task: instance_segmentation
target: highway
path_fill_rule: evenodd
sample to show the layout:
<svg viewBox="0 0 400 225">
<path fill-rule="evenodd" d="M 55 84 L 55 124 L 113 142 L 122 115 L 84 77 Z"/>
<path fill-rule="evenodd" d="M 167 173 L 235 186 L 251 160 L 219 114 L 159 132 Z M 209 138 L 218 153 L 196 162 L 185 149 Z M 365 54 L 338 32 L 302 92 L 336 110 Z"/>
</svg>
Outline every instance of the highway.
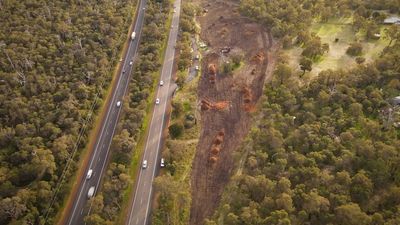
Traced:
<svg viewBox="0 0 400 225">
<path fill-rule="evenodd" d="M 88 192 L 91 186 L 95 188 L 94 195 L 95 195 L 99 187 L 109 156 L 110 147 L 120 113 L 124 103 L 123 98 L 127 90 L 134 62 L 130 63 L 134 58 L 136 56 L 143 24 L 146 4 L 146 0 L 141 0 L 138 6 L 136 22 L 132 30 L 137 33 L 134 40 L 130 39 L 128 49 L 122 63 L 122 67 L 118 76 L 116 85 L 112 88 L 110 102 L 106 109 L 107 111 L 105 118 L 101 125 L 100 132 L 95 143 L 95 147 L 92 152 L 84 175 L 78 184 L 79 188 L 73 202 L 72 207 L 67 211 L 68 213 L 66 221 L 62 221 L 63 224 L 73 225 L 84 224 L 84 217 L 90 214 L 91 207 L 85 207 L 88 200 Z M 93 173 L 90 179 L 86 179 L 86 174 L 89 169 L 93 169 Z M 121 105 L 117 106 L 117 101 L 121 101 Z"/>
<path fill-rule="evenodd" d="M 131 204 L 129 216 L 127 219 L 126 224 L 131 225 L 146 225 L 150 223 L 150 215 L 152 198 L 153 182 L 156 172 L 160 165 L 160 159 L 159 154 L 163 130 L 165 124 L 166 109 L 172 96 L 171 77 L 173 67 L 175 51 L 175 47 L 178 33 L 179 19 L 180 14 L 181 0 L 175 0 L 174 5 L 174 10 L 167 46 L 160 79 L 164 82 L 164 86 L 159 86 L 157 90 L 156 96 L 160 101 L 160 103 L 155 105 L 153 112 L 143 156 L 143 160 L 147 160 L 147 168 L 142 168 L 138 174 L 137 182 L 133 200 Z"/>
</svg>

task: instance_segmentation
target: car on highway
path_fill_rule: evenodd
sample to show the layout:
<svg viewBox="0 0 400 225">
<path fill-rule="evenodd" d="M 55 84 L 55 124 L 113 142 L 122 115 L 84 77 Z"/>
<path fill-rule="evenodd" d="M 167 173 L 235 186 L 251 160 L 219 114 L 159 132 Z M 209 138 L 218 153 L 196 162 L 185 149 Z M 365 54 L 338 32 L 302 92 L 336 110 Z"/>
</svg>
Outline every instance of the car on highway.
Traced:
<svg viewBox="0 0 400 225">
<path fill-rule="evenodd" d="M 160 167 L 165 167 L 165 162 L 164 158 L 161 158 L 160 165 Z"/>
<path fill-rule="evenodd" d="M 158 105 L 160 103 L 160 99 L 158 98 L 157 98 L 155 103 Z"/>
<path fill-rule="evenodd" d="M 123 74 L 125 74 L 125 68 L 123 71 Z"/>
<path fill-rule="evenodd" d="M 147 160 L 144 160 L 142 164 L 142 168 L 145 169 L 147 168 Z"/>
<path fill-rule="evenodd" d="M 91 186 L 88 191 L 87 197 L 90 199 L 91 198 L 94 196 L 95 187 L 93 186 Z"/>
<path fill-rule="evenodd" d="M 161 87 L 162 85 L 163 87 L 164 83 L 161 79 L 160 84 Z"/>
<path fill-rule="evenodd" d="M 133 61 L 130 61 L 129 64 L 131 67 L 133 63 Z"/>
<path fill-rule="evenodd" d="M 120 107 L 121 105 L 121 101 L 118 101 L 116 104 L 117 107 Z"/>
<path fill-rule="evenodd" d="M 145 10 L 145 7 L 141 8 L 144 10 Z"/>
<path fill-rule="evenodd" d="M 86 179 L 88 180 L 89 179 L 92 177 L 93 171 L 92 169 L 89 169 L 87 173 Z"/>
</svg>

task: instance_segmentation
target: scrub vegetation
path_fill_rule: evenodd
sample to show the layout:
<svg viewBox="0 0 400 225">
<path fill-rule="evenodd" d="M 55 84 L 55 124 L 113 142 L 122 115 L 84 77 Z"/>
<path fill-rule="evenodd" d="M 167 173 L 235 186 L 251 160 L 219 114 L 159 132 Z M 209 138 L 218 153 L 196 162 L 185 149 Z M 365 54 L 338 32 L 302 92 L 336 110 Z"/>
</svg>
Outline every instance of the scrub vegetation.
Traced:
<svg viewBox="0 0 400 225">
<path fill-rule="evenodd" d="M 54 218 L 69 191 L 68 181 L 75 173 L 80 154 L 87 143 L 88 135 L 93 123 L 92 118 L 101 105 L 115 67 L 133 15 L 135 2 L 126 0 L 116 1 L 63 1 L 59 0 L 47 1 L 36 0 L 24 1 L 9 0 L 0 2 L 0 176 L 0 224 L 55 224 Z M 56 188 L 60 183 L 62 177 L 64 182 L 56 196 Z M 62 176 L 68 162 L 72 162 L 69 170 Z M 48 205 L 55 196 L 54 205 Z"/>
</svg>

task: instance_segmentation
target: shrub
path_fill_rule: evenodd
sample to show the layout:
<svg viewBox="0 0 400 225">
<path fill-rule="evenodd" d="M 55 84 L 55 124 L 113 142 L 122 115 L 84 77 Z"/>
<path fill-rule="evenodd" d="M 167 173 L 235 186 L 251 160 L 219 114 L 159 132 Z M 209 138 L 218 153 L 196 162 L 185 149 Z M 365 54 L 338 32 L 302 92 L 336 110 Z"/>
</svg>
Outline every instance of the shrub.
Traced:
<svg viewBox="0 0 400 225">
<path fill-rule="evenodd" d="M 172 124 L 169 128 L 169 132 L 171 136 L 173 139 L 177 138 L 182 135 L 183 130 L 183 126 L 179 123 L 174 123 L 176 124 Z"/>
<path fill-rule="evenodd" d="M 354 42 L 356 43 L 352 43 L 346 51 L 347 54 L 351 56 L 358 56 L 362 54 L 362 45 L 360 43 Z"/>
</svg>

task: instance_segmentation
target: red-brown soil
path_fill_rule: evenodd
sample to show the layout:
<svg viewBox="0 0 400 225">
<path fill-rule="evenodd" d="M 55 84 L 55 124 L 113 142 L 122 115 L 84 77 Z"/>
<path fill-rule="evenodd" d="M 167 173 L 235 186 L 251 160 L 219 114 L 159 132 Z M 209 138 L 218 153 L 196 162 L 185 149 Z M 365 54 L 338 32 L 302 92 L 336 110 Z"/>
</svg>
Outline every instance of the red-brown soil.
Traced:
<svg viewBox="0 0 400 225">
<path fill-rule="evenodd" d="M 203 54 L 202 72 L 198 87 L 198 97 L 201 107 L 201 132 L 192 170 L 192 202 L 190 224 L 199 225 L 204 223 L 204 219 L 211 216 L 218 205 L 223 189 L 229 180 L 234 163 L 232 154 L 238 147 L 250 129 L 251 114 L 256 108 L 256 104 L 262 93 L 265 81 L 270 77 L 274 61 L 272 54 L 276 46 L 272 44 L 272 38 L 267 29 L 256 23 L 239 15 L 236 3 L 229 1 L 218 1 L 204 0 L 198 3 L 209 11 L 198 19 L 202 28 L 201 38 L 208 46 L 209 50 Z M 234 71 L 233 75 L 222 75 L 220 65 L 228 59 L 231 54 L 244 54 L 244 63 L 240 68 Z M 226 47 L 230 47 L 229 53 L 222 55 L 220 50 Z"/>
</svg>

